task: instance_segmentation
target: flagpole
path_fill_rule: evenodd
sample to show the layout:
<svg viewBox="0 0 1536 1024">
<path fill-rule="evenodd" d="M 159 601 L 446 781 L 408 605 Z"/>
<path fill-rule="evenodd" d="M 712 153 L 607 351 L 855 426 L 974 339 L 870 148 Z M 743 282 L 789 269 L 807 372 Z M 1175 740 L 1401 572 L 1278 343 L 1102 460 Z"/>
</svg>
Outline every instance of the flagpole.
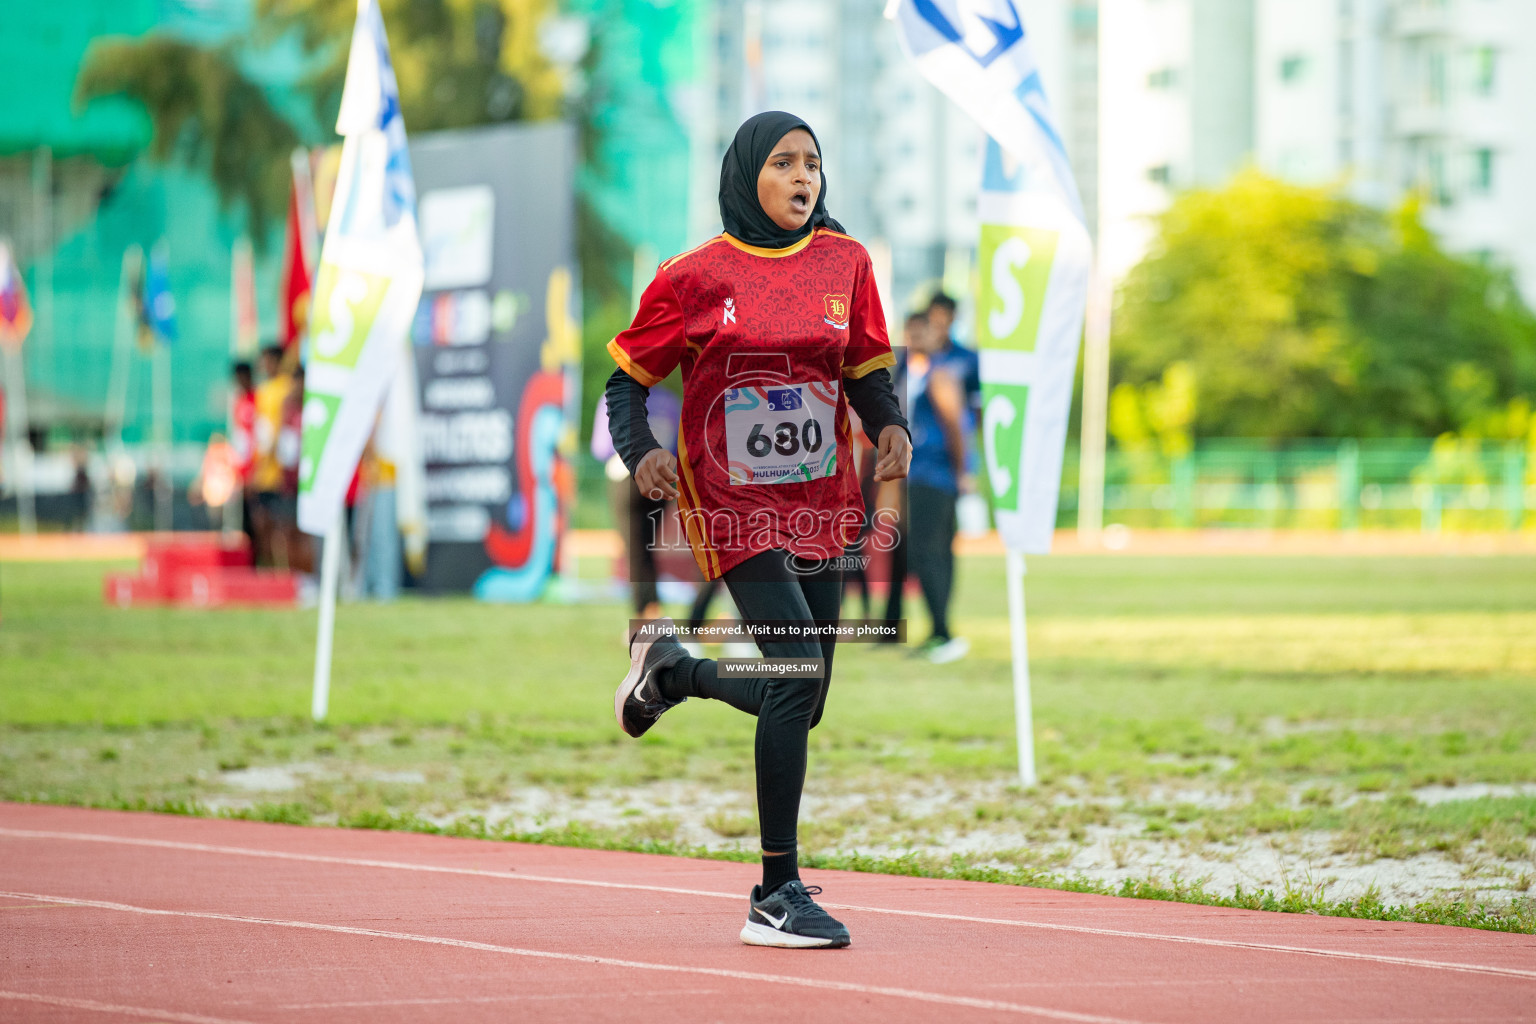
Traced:
<svg viewBox="0 0 1536 1024">
<path fill-rule="evenodd" d="M 1107 417 L 1111 312 L 1111 288 L 1100 263 L 1095 269 L 1090 295 L 1085 335 L 1083 397 L 1078 502 L 1078 539 L 1083 548 L 1097 548 L 1102 532 L 1107 438 Z"/>
<path fill-rule="evenodd" d="M 40 359 L 44 341 L 51 360 L 56 352 L 56 338 L 54 332 L 54 204 L 53 197 L 54 163 L 52 146 L 44 145 L 34 152 L 33 180 L 37 200 L 36 215 L 37 249 L 34 270 L 36 287 L 34 296 L 36 320 L 32 351 Z M 29 439 L 27 449 L 29 460 L 32 453 Z"/>
<path fill-rule="evenodd" d="M 1067 421 L 1093 277 L 1092 239 L 1068 153 L 1057 126 L 1017 0 L 995 0 L 998 17 L 962 22 L 952 5 L 906 0 L 892 0 L 886 15 L 895 17 L 900 45 L 924 76 L 978 122 L 987 135 L 977 207 L 981 239 L 975 324 L 982 386 L 993 424 L 984 434 L 999 530 L 1005 545 L 1020 782 L 1027 787 L 1036 784 L 1024 586 L 1025 552 L 1049 553 L 1056 524 Z"/>
<path fill-rule="evenodd" d="M 415 197 L 404 125 L 399 112 L 398 90 L 377 0 L 359 0 L 336 127 L 344 139 L 335 202 L 342 215 L 329 218 L 315 278 L 298 492 L 298 526 L 308 534 L 324 537 L 319 598 L 319 619 L 311 713 L 316 722 L 324 721 L 328 710 L 336 602 L 345 536 L 344 495 L 401 359 L 422 287 L 422 256 L 415 220 Z M 372 293 L 372 305 L 365 313 L 362 301 Z"/>
<path fill-rule="evenodd" d="M 137 244 L 125 248 L 120 275 L 119 303 L 117 313 L 105 418 L 105 442 L 114 456 L 122 451 L 124 444 L 123 437 L 132 365 L 133 335 L 137 324 L 131 297 L 142 268 L 142 251 Z"/>
<path fill-rule="evenodd" d="M 1035 761 L 1032 716 L 1032 703 L 1027 641 L 1024 582 L 1026 567 L 1023 552 L 1010 549 L 1006 554 L 1006 569 L 1012 653 L 1015 712 L 1019 773 L 1021 784 L 1027 788 L 1035 786 L 1038 780 Z"/>
<path fill-rule="evenodd" d="M 321 242 L 319 235 L 310 152 L 306 147 L 297 147 L 290 153 L 290 163 L 299 219 L 299 239 L 300 253 L 313 289 L 313 277 L 317 267 Z"/>
<path fill-rule="evenodd" d="M 15 475 L 14 488 L 17 498 L 18 522 L 19 533 L 25 537 L 36 534 L 35 487 L 33 476 L 33 453 L 28 429 L 29 419 L 27 408 L 24 364 L 19 346 L 5 345 L 5 376 L 8 384 L 7 419 L 6 432 L 11 450 L 11 467 Z"/>
<path fill-rule="evenodd" d="M 312 718 L 317 723 L 323 722 L 327 717 L 333 646 L 336 601 L 341 563 L 341 549 L 346 540 L 344 504 L 338 511 L 336 519 L 324 539 L 322 557 L 319 603 L 319 620 L 312 697 Z"/>
<path fill-rule="evenodd" d="M 170 532 L 173 526 L 173 513 L 172 504 L 174 489 L 171 479 L 172 444 L 171 439 L 171 370 L 169 344 L 163 340 L 158 340 L 152 353 L 153 425 L 159 473 L 154 497 L 155 507 L 155 529 L 160 532 Z"/>
<path fill-rule="evenodd" d="M 225 371 L 225 382 L 232 379 L 233 365 L 241 356 L 242 259 L 249 258 L 248 243 L 243 237 L 236 240 L 231 249 L 231 282 L 229 347 L 230 359 Z M 243 527 L 243 485 L 237 485 L 235 493 L 224 505 L 220 517 L 221 534 L 229 536 L 239 533 Z M 225 437 L 233 446 L 237 439 L 236 407 L 234 399 L 226 399 L 226 412 Z"/>
</svg>

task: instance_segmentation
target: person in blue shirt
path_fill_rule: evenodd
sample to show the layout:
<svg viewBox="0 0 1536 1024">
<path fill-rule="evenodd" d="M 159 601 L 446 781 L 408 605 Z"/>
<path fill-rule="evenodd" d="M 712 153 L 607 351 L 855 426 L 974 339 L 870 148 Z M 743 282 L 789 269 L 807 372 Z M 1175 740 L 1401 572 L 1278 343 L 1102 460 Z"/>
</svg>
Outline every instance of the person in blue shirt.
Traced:
<svg viewBox="0 0 1536 1024">
<path fill-rule="evenodd" d="M 918 315 L 907 321 L 908 352 L 907 380 L 913 453 L 907 488 L 907 516 L 903 526 L 909 568 L 917 575 L 932 622 L 932 634 L 915 652 L 938 664 L 955 661 L 969 652 L 968 640 L 951 635 L 948 612 L 954 577 L 953 547 L 957 529 L 956 504 L 959 494 L 974 492 L 971 443 L 976 428 L 965 384 L 975 357 L 951 344 L 948 335 L 937 329 L 935 317 Z"/>
<path fill-rule="evenodd" d="M 962 344 L 956 334 L 955 327 L 957 304 L 951 296 L 941 291 L 933 296 L 927 309 L 927 318 L 940 340 L 950 351 L 950 356 L 961 369 L 964 392 L 974 420 L 979 423 L 981 406 L 981 384 L 979 374 L 979 357 L 974 350 Z"/>
</svg>

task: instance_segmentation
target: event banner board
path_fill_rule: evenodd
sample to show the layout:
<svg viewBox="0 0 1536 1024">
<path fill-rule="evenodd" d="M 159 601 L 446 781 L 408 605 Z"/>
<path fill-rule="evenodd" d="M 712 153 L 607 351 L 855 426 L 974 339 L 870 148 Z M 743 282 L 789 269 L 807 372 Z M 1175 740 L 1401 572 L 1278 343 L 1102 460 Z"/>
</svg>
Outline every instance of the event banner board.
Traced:
<svg viewBox="0 0 1536 1024">
<path fill-rule="evenodd" d="M 423 587 L 431 592 L 470 591 L 491 600 L 531 600 L 539 595 L 552 575 L 571 495 L 568 453 L 577 389 L 579 348 L 574 233 L 575 134 L 568 124 L 538 124 L 424 134 L 411 140 L 426 283 L 411 332 L 420 388 L 421 432 L 427 496 L 429 549 Z"/>
</svg>

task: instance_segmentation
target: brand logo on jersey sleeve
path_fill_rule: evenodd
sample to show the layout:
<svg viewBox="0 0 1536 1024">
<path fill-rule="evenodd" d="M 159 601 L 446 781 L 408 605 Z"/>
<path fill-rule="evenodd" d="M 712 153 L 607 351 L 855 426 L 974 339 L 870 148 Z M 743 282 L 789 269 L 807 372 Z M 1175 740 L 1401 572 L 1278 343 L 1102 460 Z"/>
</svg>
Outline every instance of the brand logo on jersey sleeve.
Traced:
<svg viewBox="0 0 1536 1024">
<path fill-rule="evenodd" d="M 847 329 L 850 312 L 850 304 L 848 296 L 842 293 L 824 295 L 825 323 L 837 329 Z"/>
</svg>

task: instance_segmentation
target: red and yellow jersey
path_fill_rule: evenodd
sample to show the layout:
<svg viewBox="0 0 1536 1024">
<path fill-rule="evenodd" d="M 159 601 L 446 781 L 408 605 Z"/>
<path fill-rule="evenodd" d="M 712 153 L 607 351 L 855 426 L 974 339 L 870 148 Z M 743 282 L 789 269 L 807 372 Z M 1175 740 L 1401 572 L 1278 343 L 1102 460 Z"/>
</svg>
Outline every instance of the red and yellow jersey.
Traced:
<svg viewBox="0 0 1536 1024">
<path fill-rule="evenodd" d="M 257 492 L 276 492 L 281 490 L 283 482 L 283 467 L 277 456 L 277 446 L 282 428 L 283 410 L 294 380 L 286 374 L 280 374 L 262 383 L 255 391 L 255 415 L 253 424 L 254 454 L 250 483 Z"/>
<path fill-rule="evenodd" d="M 821 228 L 797 244 L 782 250 L 757 249 L 725 233 L 663 264 L 645 292 L 632 325 L 607 346 L 618 365 L 643 385 L 654 386 L 680 365 L 684 389 L 679 434 L 680 510 L 693 552 L 705 577 L 712 580 L 753 555 L 777 547 L 815 560 L 837 556 L 856 537 L 863 515 L 842 381 L 895 365 L 867 251 L 854 238 Z"/>
</svg>

